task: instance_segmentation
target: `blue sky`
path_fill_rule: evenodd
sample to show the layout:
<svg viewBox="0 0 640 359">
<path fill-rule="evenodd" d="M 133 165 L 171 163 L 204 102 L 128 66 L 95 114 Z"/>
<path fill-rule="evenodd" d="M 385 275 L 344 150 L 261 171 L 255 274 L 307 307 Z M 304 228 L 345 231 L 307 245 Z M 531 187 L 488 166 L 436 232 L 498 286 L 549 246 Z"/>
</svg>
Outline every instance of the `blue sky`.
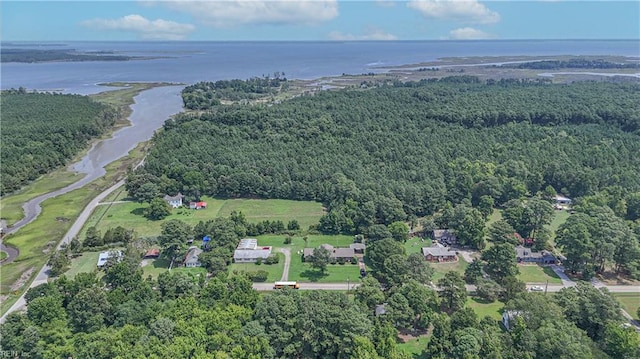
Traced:
<svg viewBox="0 0 640 359">
<path fill-rule="evenodd" d="M 537 39 L 640 39 L 640 1 L 589 1 L 559 0 L 530 1 L 428 0 L 396 1 L 378 0 L 363 1 L 321 0 L 224 0 L 194 1 L 188 0 L 90 1 L 0 1 L 2 41 L 147 40 L 231 41 L 238 40 L 360 40 Z"/>
</svg>

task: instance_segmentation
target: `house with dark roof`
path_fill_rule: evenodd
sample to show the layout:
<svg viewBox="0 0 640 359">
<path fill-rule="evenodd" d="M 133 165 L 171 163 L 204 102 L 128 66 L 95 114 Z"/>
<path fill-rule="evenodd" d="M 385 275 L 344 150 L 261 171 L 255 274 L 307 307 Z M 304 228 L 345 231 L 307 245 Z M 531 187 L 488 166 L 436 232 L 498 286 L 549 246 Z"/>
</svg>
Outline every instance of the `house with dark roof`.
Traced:
<svg viewBox="0 0 640 359">
<path fill-rule="evenodd" d="M 457 238 L 453 231 L 448 229 L 434 229 L 432 235 L 433 239 L 439 243 L 447 244 L 449 245 L 458 243 L 457 242 Z"/>
<path fill-rule="evenodd" d="M 552 253 L 546 250 L 535 252 L 530 248 L 522 246 L 515 247 L 516 251 L 516 258 L 518 263 L 527 263 L 550 264 L 556 264 L 557 260 L 556 256 Z"/>
<path fill-rule="evenodd" d="M 366 250 L 366 245 L 363 243 L 353 243 L 349 245 L 349 248 L 353 249 L 355 254 L 364 254 L 365 248 Z"/>
<path fill-rule="evenodd" d="M 163 199 L 173 208 L 178 208 L 182 206 L 183 204 L 183 200 L 184 196 L 180 193 L 176 194 L 178 195 L 173 196 L 165 195 Z"/>
<path fill-rule="evenodd" d="M 160 253 L 160 250 L 157 248 L 152 248 L 147 251 L 144 256 L 145 259 L 154 258 L 158 258 Z"/>
<path fill-rule="evenodd" d="M 431 247 L 423 247 L 422 252 L 426 260 L 432 262 L 449 262 L 458 260 L 456 252 L 451 250 L 447 247 L 439 246 L 435 246 Z"/>
<path fill-rule="evenodd" d="M 203 264 L 199 261 L 199 256 L 203 251 L 197 247 L 195 246 L 191 246 L 187 252 L 183 263 L 185 267 L 199 267 Z"/>
<path fill-rule="evenodd" d="M 332 245 L 327 244 L 323 244 L 319 247 L 322 247 L 328 250 L 331 258 L 342 259 L 346 261 L 350 261 L 354 258 L 356 253 L 354 248 L 333 247 Z M 313 255 L 315 248 L 304 248 L 303 253 L 303 258 L 306 262 L 306 260 Z"/>
</svg>

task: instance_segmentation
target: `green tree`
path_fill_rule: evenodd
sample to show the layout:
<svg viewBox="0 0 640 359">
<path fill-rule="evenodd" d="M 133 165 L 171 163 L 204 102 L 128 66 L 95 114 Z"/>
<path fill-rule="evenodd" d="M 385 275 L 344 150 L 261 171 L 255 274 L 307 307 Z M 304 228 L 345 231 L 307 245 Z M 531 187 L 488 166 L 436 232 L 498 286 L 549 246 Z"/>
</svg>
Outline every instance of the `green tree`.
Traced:
<svg viewBox="0 0 640 359">
<path fill-rule="evenodd" d="M 451 271 L 446 273 L 444 277 L 439 280 L 437 284 L 440 289 L 439 295 L 442 300 L 441 303 L 444 310 L 450 313 L 458 310 L 464 307 L 467 297 L 467 293 L 464 281 L 460 274 L 456 272 Z"/>
<path fill-rule="evenodd" d="M 429 284 L 431 280 L 434 273 L 434 269 L 425 261 L 424 256 L 420 253 L 413 253 L 408 255 L 406 260 L 407 264 L 407 279 L 416 281 L 423 284 Z"/>
<path fill-rule="evenodd" d="M 480 298 L 484 300 L 489 302 L 493 302 L 497 300 L 500 296 L 502 292 L 502 288 L 499 284 L 492 280 L 487 279 L 483 279 L 477 282 L 476 289 L 476 295 Z"/>
<path fill-rule="evenodd" d="M 66 313 L 62 305 L 61 297 L 53 296 L 45 296 L 36 298 L 29 302 L 27 309 L 27 316 L 31 322 L 39 326 L 43 326 L 44 324 L 52 322 L 56 320 L 66 320 Z"/>
<path fill-rule="evenodd" d="M 144 211 L 145 217 L 151 220 L 161 220 L 165 218 L 171 214 L 171 208 L 167 202 L 160 198 L 155 198 L 151 200 L 149 206 Z"/>
<path fill-rule="evenodd" d="M 387 227 L 389 232 L 391 233 L 391 237 L 395 240 L 402 243 L 406 242 L 409 238 L 409 229 L 408 225 L 404 222 L 400 221 L 397 221 L 392 223 Z"/>
<path fill-rule="evenodd" d="M 611 322 L 606 325 L 603 339 L 605 352 L 613 358 L 621 358 L 628 359 L 640 357 L 640 334 L 632 327 L 626 327 L 613 322 Z"/>
<path fill-rule="evenodd" d="M 465 270 L 464 275 L 464 279 L 466 283 L 470 284 L 474 284 L 483 277 L 483 265 L 481 261 L 475 258 L 468 266 Z"/>
<path fill-rule="evenodd" d="M 152 182 L 148 182 L 141 185 L 135 193 L 135 197 L 139 202 L 143 202 L 150 203 L 155 199 L 161 197 L 161 193 L 158 185 Z"/>
<path fill-rule="evenodd" d="M 519 272 L 516 259 L 516 252 L 512 244 L 502 243 L 494 246 L 483 252 L 481 257 L 486 263 L 486 271 L 496 282 L 501 283 L 503 282 L 504 278 L 511 276 L 516 276 Z"/>
<path fill-rule="evenodd" d="M 173 263 L 184 250 L 186 248 L 187 242 L 192 236 L 192 230 L 190 226 L 181 220 L 173 219 L 175 220 L 170 220 L 162 224 L 162 231 L 159 240 L 165 254 L 171 259 L 171 267 Z"/>
<path fill-rule="evenodd" d="M 482 214 L 485 219 L 486 220 L 493 212 L 493 207 L 495 206 L 495 202 L 493 197 L 486 195 L 484 195 L 479 198 L 479 202 L 478 203 L 477 208 Z"/>
<path fill-rule="evenodd" d="M 85 235 L 84 246 L 91 247 L 101 246 L 104 244 L 100 233 L 95 226 L 90 226 L 87 230 Z"/>
<path fill-rule="evenodd" d="M 382 304 L 384 302 L 385 296 L 381 289 L 380 282 L 372 276 L 368 276 L 363 278 L 361 283 L 354 291 L 354 295 L 355 301 L 363 305 L 371 311 L 375 309 L 376 305 Z"/>
<path fill-rule="evenodd" d="M 518 245 L 516 237 L 514 235 L 517 231 L 506 221 L 501 219 L 491 224 L 489 228 L 489 240 L 494 243 L 510 243 L 514 245 Z"/>
<path fill-rule="evenodd" d="M 70 265 L 71 265 L 71 261 L 68 256 L 68 250 L 67 248 L 55 251 L 49 260 L 47 264 L 50 266 L 49 271 L 51 276 L 58 276 L 68 270 Z"/>
<path fill-rule="evenodd" d="M 104 291 L 96 287 L 82 289 L 71 301 L 68 306 L 67 310 L 71 324 L 76 332 L 81 332 L 88 333 L 97 331 L 104 327 L 106 321 L 110 315 L 112 309 L 110 304 Z"/>
<path fill-rule="evenodd" d="M 400 243 L 390 238 L 386 238 L 375 242 L 367 247 L 365 255 L 370 262 L 373 268 L 378 271 L 384 271 L 384 264 L 385 260 L 395 254 L 405 255 L 405 250 L 404 246 Z"/>
<path fill-rule="evenodd" d="M 308 261 L 311 263 L 312 267 L 318 269 L 321 273 L 325 272 L 328 265 L 331 257 L 331 253 L 324 247 L 322 246 L 314 249 L 312 254 L 309 258 Z"/>
</svg>

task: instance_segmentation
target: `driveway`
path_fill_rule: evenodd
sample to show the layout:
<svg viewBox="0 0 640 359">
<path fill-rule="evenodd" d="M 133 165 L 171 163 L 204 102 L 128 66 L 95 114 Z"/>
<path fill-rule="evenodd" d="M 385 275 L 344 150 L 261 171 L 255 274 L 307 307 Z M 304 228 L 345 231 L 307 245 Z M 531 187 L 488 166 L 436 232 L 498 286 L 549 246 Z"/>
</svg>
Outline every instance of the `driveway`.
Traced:
<svg viewBox="0 0 640 359">
<path fill-rule="evenodd" d="M 568 287 L 575 286 L 576 282 L 572 280 L 565 274 L 564 269 L 561 265 L 551 265 L 551 267 L 554 272 L 561 280 L 564 287 Z"/>
<path fill-rule="evenodd" d="M 290 248 L 279 248 L 278 250 L 285 255 L 285 259 L 283 273 L 281 279 L 281 281 L 287 281 L 289 272 L 291 257 Z"/>
</svg>

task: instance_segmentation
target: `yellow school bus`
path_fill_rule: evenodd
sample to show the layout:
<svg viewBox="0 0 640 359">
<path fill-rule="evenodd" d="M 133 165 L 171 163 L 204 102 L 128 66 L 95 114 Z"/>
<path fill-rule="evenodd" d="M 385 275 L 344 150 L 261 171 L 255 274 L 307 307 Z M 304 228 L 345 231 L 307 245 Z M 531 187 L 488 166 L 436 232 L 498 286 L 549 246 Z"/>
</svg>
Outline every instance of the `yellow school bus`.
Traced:
<svg viewBox="0 0 640 359">
<path fill-rule="evenodd" d="M 294 289 L 299 289 L 300 287 L 299 283 L 298 283 L 294 281 L 278 281 L 274 283 L 274 289 L 281 289 L 286 287 Z"/>
</svg>

